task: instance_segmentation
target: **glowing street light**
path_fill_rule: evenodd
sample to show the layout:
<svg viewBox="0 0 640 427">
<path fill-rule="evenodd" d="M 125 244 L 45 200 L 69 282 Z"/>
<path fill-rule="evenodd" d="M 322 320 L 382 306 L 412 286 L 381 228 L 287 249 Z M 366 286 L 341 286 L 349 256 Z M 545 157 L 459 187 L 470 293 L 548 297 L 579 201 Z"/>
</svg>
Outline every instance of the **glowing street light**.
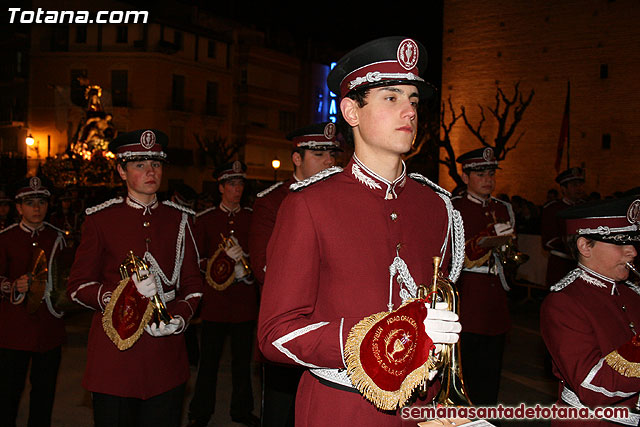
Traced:
<svg viewBox="0 0 640 427">
<path fill-rule="evenodd" d="M 31 134 L 29 133 L 26 138 L 25 141 L 26 145 L 31 147 L 32 146 L 35 144 L 35 140 Z"/>
<path fill-rule="evenodd" d="M 277 181 L 277 171 L 281 164 L 280 160 L 276 157 L 272 160 L 271 164 L 274 170 L 274 181 Z"/>
</svg>

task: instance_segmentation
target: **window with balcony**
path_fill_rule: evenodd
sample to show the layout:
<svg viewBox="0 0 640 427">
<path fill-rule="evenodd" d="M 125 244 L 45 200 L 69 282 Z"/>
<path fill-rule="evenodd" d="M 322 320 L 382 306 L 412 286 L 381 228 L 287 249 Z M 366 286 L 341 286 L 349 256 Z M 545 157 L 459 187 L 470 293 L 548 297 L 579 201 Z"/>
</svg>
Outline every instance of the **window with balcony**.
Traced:
<svg viewBox="0 0 640 427">
<path fill-rule="evenodd" d="M 214 116 L 218 114 L 218 83 L 214 82 L 207 82 L 206 91 L 206 105 L 205 110 L 206 114 Z"/>
<path fill-rule="evenodd" d="M 185 77 L 182 75 L 175 75 L 174 73 L 172 80 L 172 88 L 171 109 L 176 110 L 183 111 L 185 107 Z"/>
<path fill-rule="evenodd" d="M 116 29 L 116 43 L 128 43 L 128 27 L 126 26 L 118 26 Z"/>
<path fill-rule="evenodd" d="M 112 70 L 111 73 L 112 105 L 116 107 L 124 107 L 128 106 L 127 100 L 128 86 L 128 70 Z"/>
</svg>

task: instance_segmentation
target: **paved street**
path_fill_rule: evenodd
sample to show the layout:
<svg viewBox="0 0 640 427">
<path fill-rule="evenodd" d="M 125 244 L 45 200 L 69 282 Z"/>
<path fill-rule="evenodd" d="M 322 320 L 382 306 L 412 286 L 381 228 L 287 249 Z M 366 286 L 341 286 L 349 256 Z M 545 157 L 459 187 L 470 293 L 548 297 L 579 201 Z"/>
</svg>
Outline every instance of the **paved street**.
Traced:
<svg viewBox="0 0 640 427">
<path fill-rule="evenodd" d="M 500 400 L 503 404 L 517 406 L 522 402 L 530 405 L 537 403 L 548 405 L 555 401 L 556 383 L 554 379 L 549 377 L 545 370 L 544 346 L 538 331 L 538 317 L 540 297 L 534 293 L 534 299 L 523 302 L 526 293 L 521 289 L 517 288 L 512 291 L 511 306 L 514 326 L 508 337 L 501 385 Z M 80 385 L 86 359 L 86 343 L 90 314 L 86 312 L 81 312 L 70 317 L 67 322 L 68 342 L 63 348 L 62 361 L 53 416 L 53 427 L 83 427 L 92 425 L 90 401 L 89 395 Z M 227 349 L 221 363 L 218 393 L 217 411 L 209 426 L 237 427 L 241 425 L 231 422 L 228 412 L 230 397 L 230 357 Z M 258 365 L 254 365 L 253 370 L 255 405 L 257 409 L 254 413 L 259 414 L 260 390 L 260 371 Z M 525 425 L 530 427 L 549 426 L 549 422 L 525 422 L 503 421 L 500 426 L 505 427 Z M 21 427 L 26 425 L 28 392 L 26 392 L 21 403 L 18 424 Z M 189 402 L 196 370 L 192 367 L 192 376 L 188 389 L 189 396 L 185 401 L 185 405 Z"/>
</svg>

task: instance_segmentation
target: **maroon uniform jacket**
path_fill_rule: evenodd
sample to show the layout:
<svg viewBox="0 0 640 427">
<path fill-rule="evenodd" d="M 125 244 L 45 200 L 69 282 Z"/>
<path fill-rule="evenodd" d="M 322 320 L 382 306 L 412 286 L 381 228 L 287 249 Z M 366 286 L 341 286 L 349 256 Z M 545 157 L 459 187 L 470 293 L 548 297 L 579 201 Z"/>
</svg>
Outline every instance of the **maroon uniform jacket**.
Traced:
<svg viewBox="0 0 640 427">
<path fill-rule="evenodd" d="M 21 223 L 13 224 L 0 232 L 0 284 L 2 291 L 2 296 L 0 300 L 0 348 L 37 352 L 47 351 L 63 344 L 66 336 L 64 322 L 61 317 L 62 313 L 58 313 L 51 305 L 47 291 L 44 299 L 35 313 L 30 314 L 27 309 L 26 300 L 19 304 L 13 304 L 10 300 L 10 284 L 19 277 L 32 271 L 34 259 L 34 249 L 39 248 L 44 251 L 50 272 L 52 261 L 64 245 L 64 241 L 62 231 L 45 222 L 40 229 L 34 230 Z M 50 290 L 51 277 L 46 288 Z"/>
<path fill-rule="evenodd" d="M 623 406 L 634 407 L 638 402 L 640 387 L 640 378 L 625 377 L 610 367 L 603 358 L 632 338 L 640 329 L 640 291 L 635 285 L 616 282 L 579 265 L 553 287 L 543 303 L 541 310 L 541 333 L 553 360 L 553 372 L 559 380 L 559 403 L 564 405 L 593 407 L 612 406 Z M 585 425 L 584 421 L 558 423 L 556 425 Z M 613 425 L 603 421 L 595 424 Z M 631 425 L 637 425 L 639 418 Z"/>
<path fill-rule="evenodd" d="M 219 206 L 198 213 L 196 220 L 195 233 L 201 259 L 200 265 L 201 271 L 206 271 L 206 264 L 209 259 L 216 251 L 221 241 L 220 233 L 229 238 L 231 230 L 245 253 L 248 249 L 249 230 L 252 213 L 251 208 L 242 208 L 232 212 Z M 200 316 L 203 320 L 217 322 L 230 322 L 234 323 L 255 320 L 258 312 L 257 303 L 257 292 L 254 284 L 247 284 L 241 281 L 236 281 L 222 291 L 215 290 L 205 282 L 205 289 L 201 304 Z"/>
<path fill-rule="evenodd" d="M 565 233 L 564 224 L 556 214 L 573 205 L 565 199 L 550 202 L 544 205 L 541 216 L 541 239 L 543 247 L 549 254 L 545 281 L 548 287 L 554 285 L 576 266 L 576 262 L 571 256 L 562 237 Z"/>
<path fill-rule="evenodd" d="M 120 279 L 119 267 L 129 251 L 149 262 L 152 271 L 161 282 L 166 305 L 170 314 L 181 316 L 187 324 L 197 307 L 203 288 L 191 226 L 192 211 L 171 202 L 157 203 L 147 210 L 127 197 L 113 199 L 95 207 L 87 209 L 82 235 L 68 282 L 68 293 L 71 299 L 95 311 L 89 335 L 87 363 L 83 384 L 89 391 L 127 397 L 146 399 L 167 391 L 187 381 L 189 374 L 188 358 L 183 334 L 176 334 L 164 337 L 154 337 L 145 332 L 132 347 L 121 352 L 105 333 L 102 324 L 103 311 Z"/>
<path fill-rule="evenodd" d="M 460 319 L 462 326 L 462 331 L 486 335 L 497 335 L 507 332 L 510 328 L 511 322 L 508 309 L 507 294 L 496 271 L 490 271 L 490 262 L 497 266 L 493 269 L 501 268 L 498 261 L 489 259 L 483 265 L 471 268 L 465 267 L 457 283 L 460 299 Z M 464 195 L 452 199 L 452 203 L 462 216 L 466 241 L 470 242 L 476 239 L 495 222 L 508 223 L 515 229 L 515 221 L 510 204 L 492 197 L 484 202 L 470 195 Z"/>
<path fill-rule="evenodd" d="M 279 211 L 274 231 L 268 246 L 266 277 L 262 295 L 258 331 L 259 345 L 265 357 L 274 362 L 300 365 L 313 370 L 303 374 L 296 398 L 296 425 L 352 425 L 355 419 L 361 425 L 401 425 L 401 420 L 396 414 L 381 412 L 357 393 L 337 389 L 351 384 L 344 370 L 343 349 L 350 329 L 362 319 L 372 314 L 399 307 L 402 302 L 401 294 L 409 285 L 408 277 L 401 286 L 396 274 L 390 278 L 390 266 L 400 259 L 405 262 L 414 284 L 429 283 L 433 273 L 432 256 L 443 256 L 443 266 L 448 266 L 451 260 L 453 217 L 457 217 L 446 194 L 436 194 L 424 177 L 414 176 L 423 182 L 408 178 L 405 172 L 393 182 L 386 181 L 371 171 L 354 157 L 344 170 L 332 167 L 296 184 L 292 188 L 306 187 L 287 196 Z M 453 249 L 457 259 L 461 261 L 461 251 Z M 459 272 L 461 262 L 451 270 Z M 335 386 L 322 384 L 317 377 Z"/>
<path fill-rule="evenodd" d="M 266 260 L 267 246 L 275 225 L 278 210 L 283 201 L 290 191 L 289 186 L 297 181 L 292 178 L 286 181 L 281 181 L 277 183 L 258 194 L 254 203 L 249 238 L 249 248 L 251 256 L 251 263 L 254 274 L 260 284 L 264 284 Z"/>
</svg>

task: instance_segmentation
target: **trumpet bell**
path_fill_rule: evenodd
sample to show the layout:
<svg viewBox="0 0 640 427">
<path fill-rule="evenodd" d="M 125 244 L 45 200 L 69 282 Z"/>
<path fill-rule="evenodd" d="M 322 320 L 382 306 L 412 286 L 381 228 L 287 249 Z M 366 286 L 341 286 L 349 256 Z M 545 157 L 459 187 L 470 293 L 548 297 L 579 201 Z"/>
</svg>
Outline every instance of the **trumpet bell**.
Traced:
<svg viewBox="0 0 640 427">
<path fill-rule="evenodd" d="M 33 315 L 38 309 L 44 297 L 47 281 L 48 271 L 46 255 L 42 249 L 38 248 L 34 255 L 33 267 L 30 276 L 30 281 L 29 290 L 26 295 L 28 312 Z"/>
</svg>

